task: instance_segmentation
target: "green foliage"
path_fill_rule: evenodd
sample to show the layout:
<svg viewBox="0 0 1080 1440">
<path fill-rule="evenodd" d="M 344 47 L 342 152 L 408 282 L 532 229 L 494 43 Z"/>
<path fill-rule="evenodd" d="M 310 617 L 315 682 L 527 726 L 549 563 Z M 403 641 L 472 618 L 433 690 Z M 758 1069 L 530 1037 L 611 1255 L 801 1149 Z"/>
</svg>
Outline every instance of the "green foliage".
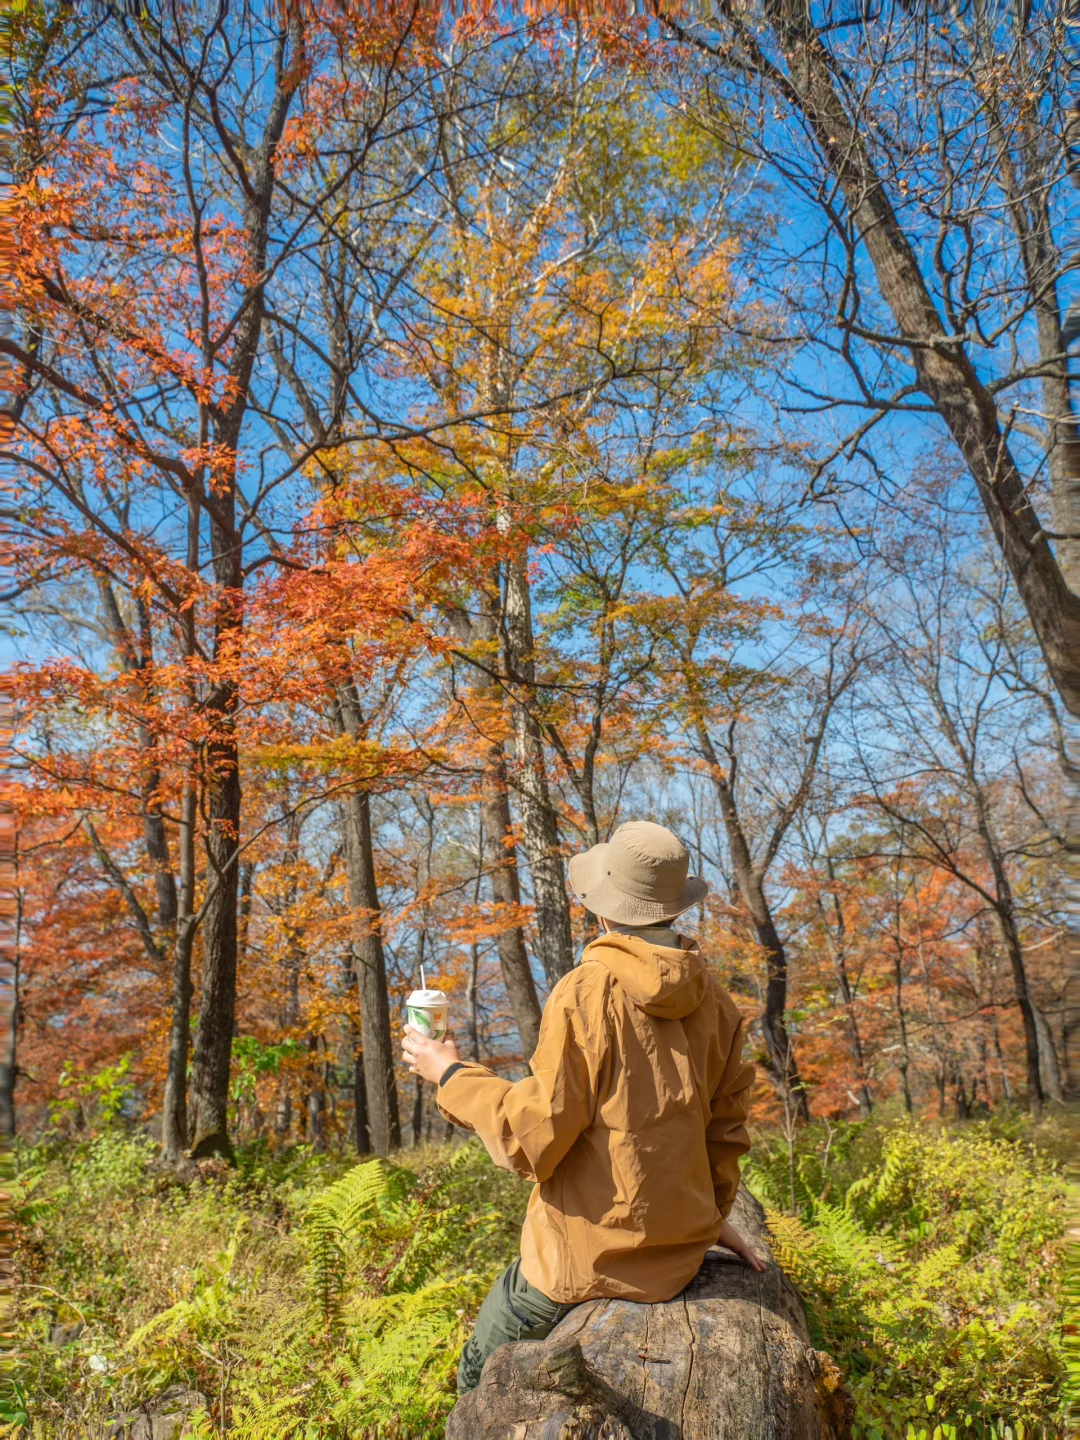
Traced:
<svg viewBox="0 0 1080 1440">
<path fill-rule="evenodd" d="M 63 1148 L 56 1139 L 24 1156 L 15 1195 L 20 1222 L 19 1391 L 12 1389 L 12 1420 L 20 1421 L 19 1395 L 29 1395 L 34 1436 L 44 1440 L 90 1433 L 176 1382 L 192 1385 L 208 1397 L 211 1414 L 192 1421 L 195 1437 L 230 1436 L 337 1440 L 365 1436 L 438 1436 L 453 1399 L 453 1371 L 479 1301 L 515 1246 L 528 1188 L 492 1166 L 478 1144 L 403 1155 L 395 1166 L 372 1160 L 355 1166 L 299 1149 L 277 1158 L 257 1148 L 241 1154 L 237 1169 L 183 1185 L 155 1168 L 149 1143 L 110 1130 Z M 55 1325 L 82 1326 L 76 1338 L 61 1348 L 48 1342 Z"/>
<path fill-rule="evenodd" d="M 0 1425 L 19 1427 L 29 1425 L 30 1421 L 26 1397 L 17 1381 L 5 1379 L 0 1385 Z"/>
<path fill-rule="evenodd" d="M 124 1132 L 116 1113 L 98 1132 L 53 1133 L 21 1158 L 13 1193 L 19 1219 L 18 1357 L 14 1383 L 2 1396 L 0 1435 L 27 1435 L 26 1411 L 36 1440 L 92 1435 L 148 1397 L 182 1381 L 208 1396 L 208 1414 L 192 1421 L 195 1440 L 226 1434 L 241 1440 L 401 1440 L 441 1436 L 458 1353 L 484 1292 L 515 1252 L 529 1187 L 493 1167 L 478 1143 L 399 1154 L 391 1164 L 248 1146 L 230 1171 L 210 1165 L 188 1186 L 157 1168 L 151 1142 Z M 836 1357 L 858 1402 L 860 1440 L 948 1440 L 948 1436 L 1059 1437 L 1063 1362 L 1059 1320 L 1064 1186 L 1049 1134 L 1034 1146 L 1030 1124 L 1012 1118 L 953 1129 L 902 1120 L 809 1129 L 790 1153 L 782 1135 L 759 1138 L 745 1168 L 749 1183 L 769 1206 L 777 1255 L 803 1291 L 816 1344 Z M 50 1344 L 50 1329 L 72 1326 L 69 1344 Z"/>
<path fill-rule="evenodd" d="M 136 1329 L 127 1340 L 127 1349 L 142 1358 L 142 1371 L 167 1384 L 174 1374 L 183 1370 L 183 1348 L 189 1339 L 203 1349 L 229 1337 L 235 1326 L 234 1298 L 239 1286 L 233 1273 L 239 1242 L 247 1220 L 242 1215 L 227 1246 L 206 1263 L 197 1265 L 180 1299 Z"/>
<path fill-rule="evenodd" d="M 1065 1409 L 1070 1434 L 1080 1434 L 1080 1164 L 1076 1158 L 1080 1155 L 1076 1119 L 1074 1114 L 1069 1155 L 1068 1190 L 1067 1206 L 1069 1223 L 1065 1270 L 1063 1339 L 1066 1360 Z"/>
<path fill-rule="evenodd" d="M 793 1154 L 777 1139 L 758 1146 L 746 1177 L 767 1206 L 776 1256 L 803 1292 L 816 1344 L 836 1358 L 857 1401 L 860 1433 L 866 1440 L 957 1435 L 1060 1435 L 1063 1361 L 1060 1333 L 1061 1242 L 1064 1225 L 1064 1186 L 1056 1167 L 1030 1145 L 976 1125 L 955 1133 L 905 1119 L 810 1133 Z"/>
<path fill-rule="evenodd" d="M 65 1063 L 57 1083 L 65 1093 L 50 1106 L 50 1127 L 54 1132 L 70 1127 L 76 1129 L 93 1127 L 98 1130 L 107 1130 L 116 1125 L 133 1098 L 133 1088 L 127 1078 L 130 1070 L 130 1055 L 124 1055 L 112 1066 L 105 1067 L 91 1076 L 82 1076 L 69 1061 Z"/>
<path fill-rule="evenodd" d="M 385 1211 L 392 1206 L 393 1183 L 389 1167 L 375 1160 L 357 1166 L 314 1197 L 305 1216 L 305 1236 L 310 1258 L 310 1286 L 315 1307 L 328 1328 L 333 1328 L 340 1319 L 341 1302 L 345 1291 L 348 1248 L 380 1207 Z"/>
<path fill-rule="evenodd" d="M 231 1054 L 230 1097 L 234 1102 L 250 1101 L 255 1098 L 258 1080 L 267 1075 L 278 1075 L 283 1060 L 298 1058 L 305 1053 L 305 1047 L 297 1039 L 287 1039 L 276 1044 L 268 1044 L 251 1035 L 234 1037 Z"/>
</svg>

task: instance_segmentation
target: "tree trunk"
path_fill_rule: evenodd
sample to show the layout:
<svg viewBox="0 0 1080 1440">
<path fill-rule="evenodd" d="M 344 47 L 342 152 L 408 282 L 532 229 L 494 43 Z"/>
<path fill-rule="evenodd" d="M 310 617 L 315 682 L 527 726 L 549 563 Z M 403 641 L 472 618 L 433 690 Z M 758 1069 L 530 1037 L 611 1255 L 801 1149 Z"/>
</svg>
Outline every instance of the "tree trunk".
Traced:
<svg viewBox="0 0 1080 1440">
<path fill-rule="evenodd" d="M 276 181 L 276 153 L 302 72 L 289 52 L 300 39 L 299 21 L 291 17 L 275 37 L 273 89 L 261 141 L 245 155 L 244 234 L 247 266 L 253 279 L 237 312 L 229 366 L 229 384 L 220 407 L 214 407 L 214 439 L 218 460 L 210 485 L 215 501 L 210 523 L 210 546 L 216 589 L 214 659 L 231 671 L 242 643 L 243 608 L 240 599 L 244 582 L 242 536 L 236 527 L 237 459 L 266 312 L 265 280 L 270 218 Z M 227 1133 L 228 1086 L 235 1015 L 237 955 L 238 865 L 241 813 L 241 786 L 235 725 L 239 697 L 236 681 L 219 677 L 204 710 L 215 726 L 208 748 L 209 876 L 204 929 L 204 960 L 199 1021 L 191 1075 L 192 1155 L 233 1154 Z"/>
<path fill-rule="evenodd" d="M 324 1124 L 326 1109 L 325 1073 L 319 1074 L 325 1070 L 324 1063 L 320 1060 L 316 1060 L 312 1068 L 312 1073 L 307 1098 L 307 1118 L 308 1142 L 316 1152 L 325 1150 Z M 319 1055 L 319 1040 L 317 1036 L 308 1036 L 308 1051 L 314 1056 Z"/>
<path fill-rule="evenodd" d="M 161 772 L 158 762 L 158 744 L 147 726 L 139 725 L 140 744 L 145 758 L 142 800 L 144 840 L 146 852 L 154 875 L 159 925 L 169 933 L 174 933 L 178 918 L 177 890 L 170 862 L 168 841 L 160 797 Z M 144 673 L 153 656 L 153 633 L 150 607 L 140 595 L 136 602 L 141 641 L 141 653 L 137 667 Z M 144 687 L 144 701 L 148 703 L 151 699 L 149 687 Z"/>
<path fill-rule="evenodd" d="M 366 1081 L 362 1051 L 358 1046 L 354 1053 L 353 1087 L 354 1095 L 354 1139 L 357 1154 L 366 1156 L 372 1154 L 372 1146 L 367 1101 Z"/>
<path fill-rule="evenodd" d="M 376 883 L 370 819 L 370 798 L 365 790 L 348 795 L 342 805 L 345 828 L 345 849 L 349 903 L 354 915 L 354 934 L 352 946 L 360 1003 L 363 1045 L 362 1058 L 370 1141 L 373 1153 L 384 1157 L 400 1145 L 400 1124 L 390 1020 L 385 957 L 381 933 L 381 913 Z"/>
<path fill-rule="evenodd" d="M 275 1111 L 274 1130 L 278 1142 L 283 1144 L 287 1141 L 292 1125 L 292 1098 L 287 1084 L 283 1082 L 280 1087 Z"/>
<path fill-rule="evenodd" d="M 236 488 L 236 455 L 245 409 L 240 396 L 228 412 L 219 418 L 215 438 L 222 455 L 229 458 L 217 476 L 216 508 L 210 522 L 210 550 L 217 592 L 214 620 L 214 661 L 226 667 L 226 674 L 218 677 L 203 710 L 212 727 L 207 745 L 206 805 L 209 825 L 205 843 L 208 863 L 199 1015 L 190 1079 L 190 1154 L 195 1158 L 217 1154 L 233 1158 L 228 1133 L 228 1090 L 235 1017 L 238 932 L 239 854 L 242 798 L 236 723 L 239 695 L 236 680 L 227 677 L 242 644 L 243 610 L 239 599 L 243 584 L 241 539 L 235 528 Z M 253 347 L 244 379 L 249 379 L 259 335 L 245 326 L 246 342 Z"/>
<path fill-rule="evenodd" d="M 772 1070 L 777 1082 L 789 1091 L 794 1099 L 799 1118 L 807 1122 L 810 1117 L 808 1096 L 797 1067 L 792 1040 L 786 1026 L 786 1004 L 788 969 L 786 952 L 780 939 L 760 882 L 752 877 L 740 890 L 750 910 L 758 940 L 764 950 L 767 969 L 766 1002 L 762 1024 Z"/>
<path fill-rule="evenodd" d="M 398 1094 L 396 1084 L 385 957 L 381 931 L 381 910 L 375 873 L 369 794 L 363 789 L 348 794 L 342 803 L 348 897 L 354 920 L 352 950 L 361 1016 L 364 1101 L 372 1153 L 384 1157 L 401 1144 Z M 355 685 L 343 684 L 337 690 L 332 716 L 337 731 L 356 739 L 363 735 L 364 719 Z"/>
<path fill-rule="evenodd" d="M 954 1069 L 953 1078 L 955 1089 L 954 1098 L 956 1118 L 959 1121 L 968 1121 L 971 1117 L 971 1102 L 968 1095 L 965 1080 L 958 1066 Z"/>
<path fill-rule="evenodd" d="M 190 1038 L 190 1010 L 192 993 L 191 972 L 191 959 L 195 928 L 193 921 L 189 918 L 180 922 L 173 948 L 172 989 L 172 1004 L 162 1125 L 162 1144 L 165 1157 L 174 1164 L 180 1160 L 187 1148 L 188 1140 L 187 1108 L 187 1069 Z"/>
<path fill-rule="evenodd" d="M 873 1099 L 868 1079 L 863 1046 L 855 1012 L 854 997 L 847 971 L 846 958 L 841 951 L 836 960 L 837 975 L 845 1010 L 850 1049 L 858 1080 L 860 1113 L 863 1118 L 869 1118 L 873 1111 Z"/>
<path fill-rule="evenodd" d="M 7 835 L 0 829 L 0 860 L 2 864 L 4 889 L 9 887 L 15 906 L 8 935 L 6 924 L 0 931 L 0 961 L 6 971 L 0 988 L 7 991 L 0 1004 L 0 1022 L 5 1027 L 0 1039 L 0 1137 L 14 1138 L 16 1128 L 15 1089 L 17 1073 L 17 1047 L 19 1016 L 19 990 L 22 895 L 18 883 L 17 832 L 13 823 Z M 10 724 L 10 711 L 6 701 L 0 701 L 0 716 Z M 6 814 L 9 821 L 13 818 L 9 810 Z"/>
<path fill-rule="evenodd" d="M 707 734 L 699 736 L 711 764 L 736 882 L 765 955 L 767 972 L 766 1003 L 762 1024 L 774 1084 L 793 1098 L 799 1118 L 806 1121 L 810 1118 L 808 1096 L 798 1070 L 792 1041 L 786 1026 L 786 1006 L 788 969 L 786 952 L 778 933 L 764 889 L 763 877 L 753 863 L 731 785 L 723 773 Z"/>
<path fill-rule="evenodd" d="M 505 749 L 501 736 L 484 740 L 481 782 L 481 818 L 484 842 L 493 859 L 490 874 L 493 900 L 498 909 L 516 910 L 522 905 L 516 848 L 514 842 Z M 537 1045 L 541 1012 L 527 952 L 523 927 L 516 924 L 498 934 L 497 944 L 504 984 L 525 1055 L 530 1057 Z M 498 640 L 499 577 L 496 571 L 491 588 L 493 593 L 482 595 L 480 615 L 471 615 L 462 610 L 450 610 L 447 615 L 462 645 L 482 646 L 487 654 Z M 476 669 L 473 688 L 485 704 L 496 705 L 497 683 L 486 669 Z"/>
<path fill-rule="evenodd" d="M 909 1075 L 910 1059 L 906 1015 L 903 1000 L 903 953 L 898 943 L 896 950 L 894 965 L 894 979 L 897 1014 L 901 1038 L 900 1043 L 901 1058 L 899 1064 L 905 1110 L 909 1115 L 913 1113 L 913 1101 L 910 1086 Z"/>
<path fill-rule="evenodd" d="M 446 1440 L 697 1440 L 850 1440 L 854 1410 L 834 1361 L 812 1347 L 801 1301 L 792 1284 L 773 1263 L 761 1277 L 728 1251 L 710 1250 L 695 1281 L 671 1302 L 649 1305 L 613 1300 L 588 1301 L 574 1309 L 545 1340 L 503 1345 L 486 1362 L 479 1386 L 459 1401 L 447 1422 Z M 770 1253 L 761 1206 L 741 1188 L 731 1220 L 759 1254 Z"/>
<path fill-rule="evenodd" d="M 173 1165 L 180 1161 L 188 1146 L 187 1072 L 190 1037 L 190 1017 L 192 993 L 191 966 L 197 923 L 195 912 L 195 830 L 197 818 L 197 798 L 194 775 L 188 773 L 182 797 L 178 840 L 180 887 L 176 925 L 173 942 L 171 1014 L 162 1125 L 162 1143 L 165 1156 Z"/>
<path fill-rule="evenodd" d="M 190 1153 L 194 1159 L 217 1154 L 232 1160 L 232 1147 L 228 1135 L 228 1091 L 235 1018 L 237 959 L 238 879 L 237 856 L 241 809 L 239 762 L 231 718 L 236 700 L 235 686 L 230 682 L 221 687 L 229 693 L 221 702 L 218 736 L 209 746 L 208 804 L 210 827 L 206 842 L 210 868 L 203 934 L 203 961 L 198 1022 L 190 1082 Z"/>
<path fill-rule="evenodd" d="M 830 882 L 837 937 L 832 946 L 834 965 L 845 1010 L 850 1048 L 858 1079 L 860 1112 L 865 1119 L 873 1112 L 873 1101 L 866 1067 L 864 1051 L 855 1008 L 855 991 L 851 984 L 847 966 L 847 928 L 842 904 L 836 889 L 837 880 L 834 860 L 831 850 L 826 848 L 826 867 Z"/>
<path fill-rule="evenodd" d="M 1012 912 L 1011 893 L 1006 881 L 1005 896 L 999 891 L 999 903 L 996 909 L 996 915 L 1012 972 L 1015 991 L 1024 1029 L 1028 1108 L 1035 1114 L 1040 1112 L 1045 1099 L 1040 1064 L 1040 1045 L 1034 1004 L 1029 992 L 1022 948 Z"/>
<path fill-rule="evenodd" d="M 482 782 L 481 812 L 485 838 L 494 857 L 490 874 L 493 898 L 497 907 L 515 911 L 521 904 L 520 888 L 513 840 L 504 751 L 501 741 L 493 741 L 486 749 Z M 497 942 L 501 970 L 511 1009 L 521 1038 L 523 1055 L 532 1056 L 538 1043 L 541 1009 L 531 971 L 522 928 L 516 925 L 498 934 Z"/>
<path fill-rule="evenodd" d="M 1040 1112 L 1045 1099 L 1040 1061 L 1040 1044 L 1035 1005 L 1030 992 L 1020 936 L 1017 926 L 1011 886 L 991 824 L 989 812 L 981 789 L 969 773 L 980 833 L 986 858 L 993 876 L 995 890 L 993 900 L 995 915 L 1009 962 L 1024 1031 L 1028 1106 L 1034 1115 Z"/>
<path fill-rule="evenodd" d="M 990 1071 L 988 1042 L 984 1023 L 981 1029 L 978 1045 L 979 1055 L 979 1068 L 976 1080 L 976 1095 L 981 1087 L 983 1099 L 983 1110 L 988 1114 L 994 1109 L 994 1088 Z"/>
<path fill-rule="evenodd" d="M 1062 1074 L 1050 1027 L 1041 1009 L 1032 1001 L 1032 1006 L 1038 1042 L 1040 1078 L 1045 1097 L 1056 1102 L 1062 1102 L 1064 1098 Z"/>
<path fill-rule="evenodd" d="M 538 698 L 535 687 L 534 642 L 527 571 L 525 557 L 513 557 L 506 565 L 504 660 L 512 691 L 512 712 L 517 758 L 515 784 L 533 887 L 540 958 L 550 987 L 574 967 L 574 952 L 572 930 L 557 817 L 551 799 L 545 764 L 542 727 L 536 713 Z"/>
<path fill-rule="evenodd" d="M 1001 1043 L 1000 1028 L 996 1000 L 992 999 L 994 1006 L 990 1013 L 990 1019 L 995 1058 L 997 1062 L 1004 1097 L 1007 1102 L 1011 1102 L 1013 1094 L 1008 1072 L 1008 1066 Z"/>
<path fill-rule="evenodd" d="M 285 975 L 285 1002 L 279 1014 L 279 1028 L 284 1031 L 293 1031 L 298 1024 L 300 1008 L 299 1001 L 299 952 L 296 944 L 290 944 L 282 964 Z M 293 1115 L 292 1096 L 288 1074 L 280 1082 L 279 1096 L 275 1119 L 275 1132 L 281 1142 L 287 1141 L 292 1127 Z"/>
<path fill-rule="evenodd" d="M 919 268 L 918 259 L 898 219 L 857 124 L 850 117 L 833 83 L 833 66 L 803 0 L 766 0 L 765 9 L 788 65 L 787 75 L 771 68 L 748 30 L 740 31 L 756 65 L 761 62 L 787 100 L 802 114 L 842 191 L 853 225 L 866 247 L 883 297 L 907 346 L 919 384 L 945 422 L 975 482 L 991 526 L 1037 636 L 1050 673 L 1067 709 L 1080 716 L 1080 596 L 1070 591 L 1000 426 L 995 398 L 981 382 L 961 339 L 948 334 Z M 1072 488 L 1061 510 L 1072 520 Z"/>
<path fill-rule="evenodd" d="M 962 757 L 985 858 L 994 880 L 994 893 L 990 898 L 1009 963 L 1024 1028 L 1028 1108 L 1037 1115 L 1045 1100 L 1040 1063 L 1040 1047 L 1035 1006 L 1030 993 L 1020 934 L 1017 927 L 1012 889 L 995 833 L 985 795 L 975 773 L 973 763 L 949 718 L 942 713 L 943 726 L 950 741 Z"/>
<path fill-rule="evenodd" d="M 145 850 L 154 875 L 159 926 L 171 932 L 177 923 L 177 902 L 176 889 L 170 863 L 164 820 L 157 797 L 160 784 L 160 773 L 156 765 L 151 765 L 144 778 L 143 795 L 143 821 Z"/>
<path fill-rule="evenodd" d="M 466 992 L 466 1002 L 469 1031 L 469 1058 L 478 1062 L 480 1058 L 479 1013 L 479 997 L 478 990 L 480 955 L 479 944 L 474 940 L 470 947 L 470 960 Z"/>
<path fill-rule="evenodd" d="M 414 1101 L 413 1106 L 411 1130 L 412 1134 L 412 1148 L 418 1148 L 422 1142 L 424 1110 L 423 1101 L 423 1079 L 418 1075 L 415 1079 Z"/>
<path fill-rule="evenodd" d="M 1080 435 L 1072 402 L 1070 369 L 1063 342 L 1059 277 L 1062 273 L 1062 258 L 1055 240 L 1052 201 L 1057 178 L 1055 150 L 1047 145 L 1031 110 L 1024 108 L 1014 125 L 1004 114 L 1000 100 L 1001 54 L 987 29 L 978 25 L 973 32 L 979 51 L 982 95 L 997 162 L 997 175 L 1018 244 L 1034 316 L 1040 363 L 1043 415 L 1048 427 L 1047 459 L 1054 510 L 1054 527 L 1059 536 L 1056 552 L 1066 583 L 1073 592 L 1080 592 Z M 1035 84 L 1023 45 L 1011 52 L 1023 73 L 1012 72 L 1017 87 Z M 1067 127 L 1066 143 L 1075 146 L 1074 119 Z M 1075 162 L 1068 167 L 1074 186 L 1079 181 Z M 1018 174 L 1012 144 L 1017 145 L 1022 167 Z"/>
</svg>

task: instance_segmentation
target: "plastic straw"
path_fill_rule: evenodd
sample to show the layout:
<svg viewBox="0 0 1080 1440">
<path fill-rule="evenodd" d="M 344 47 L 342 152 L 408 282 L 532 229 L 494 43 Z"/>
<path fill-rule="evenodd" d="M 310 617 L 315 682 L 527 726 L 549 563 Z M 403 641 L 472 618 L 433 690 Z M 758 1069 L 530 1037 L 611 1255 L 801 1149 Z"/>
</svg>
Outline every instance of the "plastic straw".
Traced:
<svg viewBox="0 0 1080 1440">
<path fill-rule="evenodd" d="M 423 965 L 421 964 L 420 968 L 421 978 L 421 987 L 424 991 L 427 989 L 426 982 Z"/>
</svg>

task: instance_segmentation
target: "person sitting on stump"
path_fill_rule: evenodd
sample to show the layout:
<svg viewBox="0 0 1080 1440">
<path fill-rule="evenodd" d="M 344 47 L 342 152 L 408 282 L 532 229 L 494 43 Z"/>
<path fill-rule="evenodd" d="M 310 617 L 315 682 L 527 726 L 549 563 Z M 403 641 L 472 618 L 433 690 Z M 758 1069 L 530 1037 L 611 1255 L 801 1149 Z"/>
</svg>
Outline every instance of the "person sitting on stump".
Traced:
<svg viewBox="0 0 1080 1440">
<path fill-rule="evenodd" d="M 438 1085 L 438 1107 L 446 1119 L 478 1134 L 495 1163 L 535 1183 L 522 1233 L 520 1255 L 488 1293 L 460 1360 L 457 1389 L 463 1394 L 477 1386 L 487 1356 L 505 1342 L 544 1338 L 577 1304 L 602 1297 L 649 1303 L 671 1300 L 694 1278 L 709 1246 L 724 1245 L 759 1272 L 766 1268 L 727 1219 L 739 1185 L 739 1159 L 750 1147 L 745 1125 L 753 1068 L 742 1060 L 743 1022 L 731 998 L 707 967 L 696 942 L 677 935 L 670 923 L 708 894 L 708 883 L 688 875 L 689 853 L 672 831 L 651 822 L 630 822 L 619 827 L 609 841 L 571 859 L 568 872 L 576 896 L 599 920 L 604 932 L 585 947 L 577 967 L 555 984 L 544 1009 L 530 1076 L 513 1084 L 477 1062 L 462 1061 L 452 1040 L 436 1041 L 407 1026 L 402 1048 L 410 1070 Z"/>
</svg>

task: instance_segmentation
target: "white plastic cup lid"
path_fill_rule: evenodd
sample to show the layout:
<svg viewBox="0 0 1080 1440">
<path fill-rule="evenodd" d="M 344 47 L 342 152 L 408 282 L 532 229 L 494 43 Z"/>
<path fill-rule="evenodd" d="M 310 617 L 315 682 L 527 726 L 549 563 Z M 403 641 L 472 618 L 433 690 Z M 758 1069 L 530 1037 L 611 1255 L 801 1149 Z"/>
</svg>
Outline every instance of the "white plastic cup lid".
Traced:
<svg viewBox="0 0 1080 1440">
<path fill-rule="evenodd" d="M 448 1004 L 446 993 L 436 989 L 414 990 L 408 997 L 407 1004 L 416 1007 L 434 1007 Z"/>
</svg>

